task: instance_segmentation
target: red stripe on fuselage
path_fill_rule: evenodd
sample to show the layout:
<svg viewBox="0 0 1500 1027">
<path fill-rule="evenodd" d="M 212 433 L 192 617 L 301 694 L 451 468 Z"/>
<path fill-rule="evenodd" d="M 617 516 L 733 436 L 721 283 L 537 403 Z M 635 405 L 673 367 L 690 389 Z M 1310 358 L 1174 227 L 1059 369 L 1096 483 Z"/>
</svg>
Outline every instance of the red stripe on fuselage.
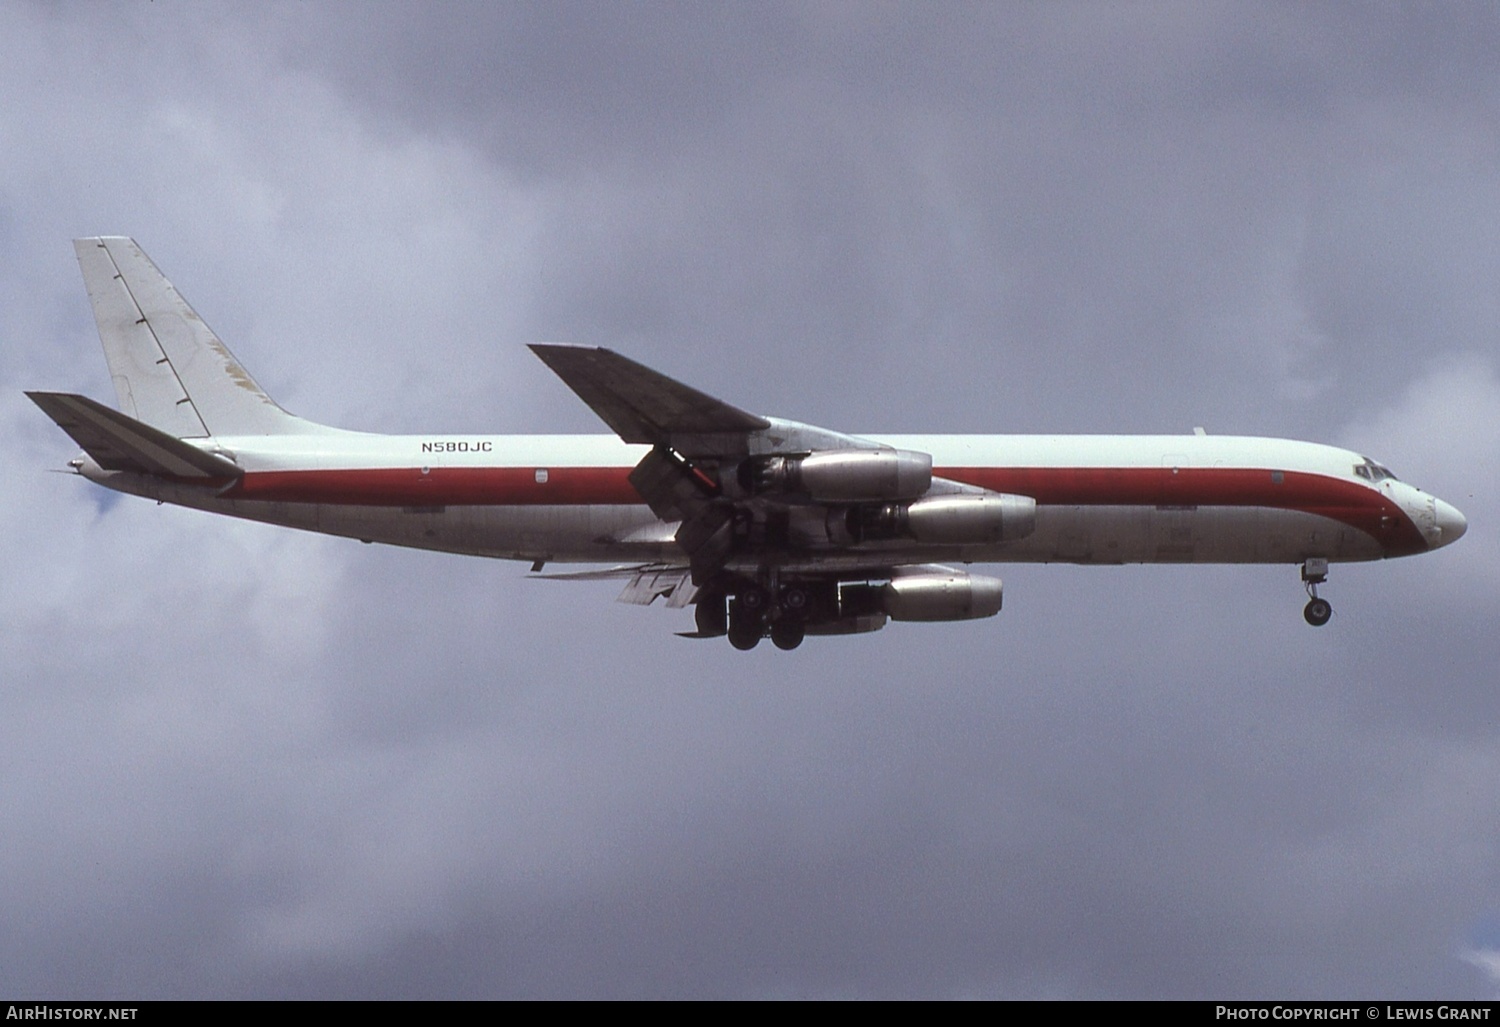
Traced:
<svg viewBox="0 0 1500 1027">
<path fill-rule="evenodd" d="M 1195 506 L 1261 507 L 1298 511 L 1327 517 L 1362 531 L 1379 541 L 1390 556 L 1424 552 L 1429 545 L 1403 509 L 1380 491 L 1358 482 L 1307 472 L 1233 468 L 1174 468 L 1169 466 L 1145 468 L 935 468 L 935 475 L 995 491 L 1033 497 L 1039 505 Z"/>
<path fill-rule="evenodd" d="M 1294 510 L 1328 517 L 1372 535 L 1392 555 L 1425 551 L 1427 544 L 1404 511 L 1382 493 L 1358 482 L 1307 472 L 1230 468 L 1145 468 L 972 467 L 934 469 L 935 475 L 994 491 L 1033 497 L 1039 505 L 1188 506 L 1262 507 Z M 237 499 L 292 502 L 389 506 L 482 505 L 637 505 L 643 502 L 629 482 L 630 467 L 550 467 L 540 482 L 537 468 L 434 467 L 424 471 L 418 468 L 248 472 L 225 497 Z"/>
</svg>

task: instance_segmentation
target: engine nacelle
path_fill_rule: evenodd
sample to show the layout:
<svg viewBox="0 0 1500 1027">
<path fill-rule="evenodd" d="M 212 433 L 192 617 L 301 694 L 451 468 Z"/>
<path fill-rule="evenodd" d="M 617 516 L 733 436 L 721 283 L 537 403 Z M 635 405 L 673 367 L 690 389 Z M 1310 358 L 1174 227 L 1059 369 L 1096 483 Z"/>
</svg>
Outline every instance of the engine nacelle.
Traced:
<svg viewBox="0 0 1500 1027">
<path fill-rule="evenodd" d="M 1032 497 L 997 493 L 937 495 L 905 504 L 851 508 L 844 516 L 847 533 L 857 541 L 908 537 L 924 543 L 958 545 L 985 545 L 1022 538 L 1036 530 L 1036 503 Z"/>
<path fill-rule="evenodd" d="M 1036 502 L 1032 497 L 1006 494 L 990 494 L 936 496 L 911 503 L 906 509 L 906 528 L 920 542 L 959 544 L 986 544 L 1022 538 L 1034 532 L 1036 521 Z"/>
<path fill-rule="evenodd" d="M 752 458 L 741 463 L 737 482 L 749 494 L 759 494 L 767 492 L 806 495 L 816 502 L 849 503 L 916 499 L 930 489 L 932 478 L 932 460 L 929 454 L 900 450 L 833 450 L 816 452 L 803 456 L 779 456 Z"/>
<path fill-rule="evenodd" d="M 883 613 L 868 614 L 849 616 L 831 620 L 809 622 L 806 628 L 806 635 L 841 635 L 865 633 L 881 630 L 889 618 Z"/>
<path fill-rule="evenodd" d="M 880 590 L 881 608 L 895 621 L 947 621 L 983 618 L 996 615 L 1002 608 L 1002 581 L 997 578 L 971 574 L 961 570 L 925 572 L 894 578 Z"/>
</svg>

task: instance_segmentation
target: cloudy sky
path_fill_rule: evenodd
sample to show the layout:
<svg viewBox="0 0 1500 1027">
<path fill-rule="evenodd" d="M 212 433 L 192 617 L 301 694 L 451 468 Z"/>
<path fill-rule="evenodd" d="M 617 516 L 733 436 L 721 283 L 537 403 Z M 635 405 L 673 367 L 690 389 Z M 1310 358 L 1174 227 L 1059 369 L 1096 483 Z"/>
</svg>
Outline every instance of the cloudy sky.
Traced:
<svg viewBox="0 0 1500 1027">
<path fill-rule="evenodd" d="M 1500 541 L 1500 21 L 1489 4 L 1024 3 L 38 4 L 0 2 L 0 987 L 10 996 L 631 997 L 1496 997 L 1500 992 Z M 19 390 L 61 389 L 114 399 L 69 240 L 84 234 L 133 234 L 284 407 L 351 429 L 597 432 L 594 416 L 523 347 L 538 339 L 610 346 L 746 408 L 853 431 L 1233 432 L 1306 438 L 1356 447 L 1465 510 L 1472 528 L 1460 545 L 1420 559 L 1334 568 L 1332 625 L 1307 629 L 1295 567 L 1006 567 L 1007 610 L 982 624 L 906 625 L 784 652 L 678 640 L 689 614 L 613 603 L 617 584 L 527 582 L 524 566 L 375 547 L 159 507 L 53 474 L 76 450 Z"/>
</svg>

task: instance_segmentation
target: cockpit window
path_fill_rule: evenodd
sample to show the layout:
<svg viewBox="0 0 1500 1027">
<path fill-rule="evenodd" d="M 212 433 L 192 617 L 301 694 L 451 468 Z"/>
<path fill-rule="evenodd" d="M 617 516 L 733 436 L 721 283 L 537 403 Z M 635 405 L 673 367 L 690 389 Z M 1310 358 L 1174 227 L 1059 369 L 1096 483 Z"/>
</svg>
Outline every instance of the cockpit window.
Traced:
<svg viewBox="0 0 1500 1027">
<path fill-rule="evenodd" d="M 1366 457 L 1363 463 L 1354 467 L 1354 473 L 1358 476 L 1373 483 L 1378 483 L 1385 480 L 1398 480 L 1395 475 L 1386 468 Z"/>
</svg>

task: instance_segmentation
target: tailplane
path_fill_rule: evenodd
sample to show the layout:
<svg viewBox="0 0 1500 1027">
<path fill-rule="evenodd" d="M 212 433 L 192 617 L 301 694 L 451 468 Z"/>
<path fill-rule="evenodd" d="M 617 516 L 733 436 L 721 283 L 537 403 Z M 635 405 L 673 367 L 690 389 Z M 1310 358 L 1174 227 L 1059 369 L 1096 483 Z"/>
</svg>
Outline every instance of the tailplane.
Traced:
<svg viewBox="0 0 1500 1027">
<path fill-rule="evenodd" d="M 101 469 L 171 477 L 194 482 L 206 479 L 235 480 L 242 472 L 238 466 L 222 456 L 204 450 L 81 395 L 30 390 L 27 395 L 85 450 Z"/>
<path fill-rule="evenodd" d="M 130 417 L 178 439 L 232 435 L 300 434 L 328 430 L 283 411 L 264 391 L 132 239 L 125 237 L 94 237 L 74 242 L 121 410 Z"/>
</svg>

